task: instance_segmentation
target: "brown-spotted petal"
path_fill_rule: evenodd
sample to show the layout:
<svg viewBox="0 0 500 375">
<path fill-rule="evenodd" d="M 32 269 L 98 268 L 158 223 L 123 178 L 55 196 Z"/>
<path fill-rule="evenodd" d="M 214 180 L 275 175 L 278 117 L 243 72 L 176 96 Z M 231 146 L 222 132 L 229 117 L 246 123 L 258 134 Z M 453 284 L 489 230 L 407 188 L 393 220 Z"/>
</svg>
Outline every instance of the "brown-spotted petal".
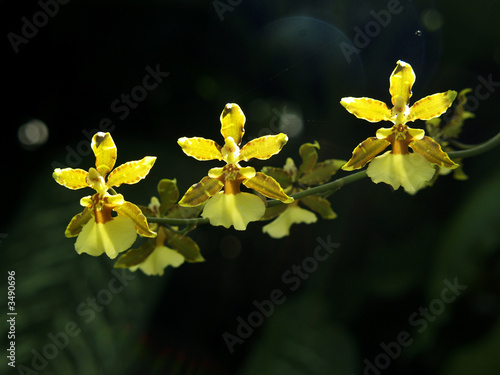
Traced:
<svg viewBox="0 0 500 375">
<path fill-rule="evenodd" d="M 156 160 L 156 157 L 148 156 L 140 160 L 128 162 L 123 164 L 116 168 L 109 174 L 107 182 L 107 187 L 109 188 L 114 186 L 117 187 L 123 184 L 134 184 L 145 178 L 153 166 Z"/>
<path fill-rule="evenodd" d="M 391 100 L 393 105 L 400 104 L 408 104 L 409 100 L 412 95 L 412 87 L 416 79 L 416 76 L 411 65 L 401 60 L 397 62 L 397 65 L 390 77 L 390 88 Z"/>
<path fill-rule="evenodd" d="M 358 98 L 350 97 L 346 97 L 341 100 L 341 105 L 345 107 L 347 111 L 359 118 L 370 122 L 391 121 L 391 111 L 384 102 L 377 100 L 369 98 L 364 97 Z"/>
<path fill-rule="evenodd" d="M 88 223 L 93 217 L 91 208 L 86 207 L 83 212 L 76 215 L 72 218 L 65 231 L 65 236 L 69 238 L 77 236 L 81 231 L 84 225 Z"/>
<path fill-rule="evenodd" d="M 210 198 L 222 189 L 225 184 L 218 179 L 206 176 L 199 182 L 191 186 L 184 195 L 178 204 L 184 207 L 194 207 L 200 205 L 204 203 Z"/>
<path fill-rule="evenodd" d="M 68 168 L 62 169 L 58 168 L 54 170 L 53 175 L 52 175 L 56 182 L 63 186 L 74 190 L 86 187 L 90 187 L 87 181 L 88 172 L 84 170 L 80 169 L 76 169 Z"/>
<path fill-rule="evenodd" d="M 413 151 L 422 155 L 430 162 L 440 167 L 452 169 L 457 168 L 458 164 L 454 163 L 449 157 L 447 153 L 442 150 L 440 145 L 431 138 L 427 136 L 420 140 L 416 139 L 409 144 Z"/>
<path fill-rule="evenodd" d="M 442 114 L 451 106 L 457 95 L 457 91 L 450 90 L 449 91 L 432 95 L 427 96 L 419 100 L 412 105 L 410 109 L 409 115 L 407 117 L 408 122 L 416 120 L 429 120 L 439 116 Z"/>
<path fill-rule="evenodd" d="M 208 160 L 224 160 L 221 151 L 221 146 L 212 140 L 199 137 L 194 137 L 190 138 L 184 137 L 178 140 L 178 144 L 180 145 L 182 149 L 185 154 L 194 158 L 201 161 Z"/>
<path fill-rule="evenodd" d="M 268 198 L 280 200 L 284 203 L 291 203 L 293 200 L 293 198 L 288 196 L 284 191 L 277 181 L 261 172 L 257 172 L 254 177 L 243 181 L 243 184 L 247 187 L 255 190 Z"/>
<path fill-rule="evenodd" d="M 110 133 L 97 132 L 92 138 L 91 147 L 95 155 L 96 159 L 96 169 L 102 176 L 106 176 L 113 168 L 115 164 L 117 157 L 117 149 L 113 140 Z"/>
<path fill-rule="evenodd" d="M 157 234 L 150 229 L 146 218 L 143 214 L 141 210 L 135 204 L 125 201 L 121 205 L 114 208 L 114 211 L 123 216 L 130 218 L 134 223 L 137 233 L 142 236 L 154 238 Z"/>
<path fill-rule="evenodd" d="M 354 150 L 351 158 L 342 168 L 343 170 L 350 171 L 364 167 L 370 161 L 387 147 L 391 143 L 385 139 L 377 139 L 377 137 L 370 137 L 358 145 Z"/>
<path fill-rule="evenodd" d="M 221 133 L 224 139 L 231 137 L 235 141 L 236 145 L 240 144 L 245 131 L 244 126 L 246 119 L 244 113 L 238 105 L 234 103 L 228 103 L 225 107 L 221 114 L 220 118 L 221 124 Z"/>
<path fill-rule="evenodd" d="M 262 160 L 268 159 L 272 156 L 280 152 L 283 146 L 287 143 L 288 139 L 287 135 L 280 133 L 281 134 L 265 136 L 254 139 L 246 144 L 241 148 L 239 157 L 239 161 L 247 161 L 252 158 L 256 158 Z"/>
</svg>

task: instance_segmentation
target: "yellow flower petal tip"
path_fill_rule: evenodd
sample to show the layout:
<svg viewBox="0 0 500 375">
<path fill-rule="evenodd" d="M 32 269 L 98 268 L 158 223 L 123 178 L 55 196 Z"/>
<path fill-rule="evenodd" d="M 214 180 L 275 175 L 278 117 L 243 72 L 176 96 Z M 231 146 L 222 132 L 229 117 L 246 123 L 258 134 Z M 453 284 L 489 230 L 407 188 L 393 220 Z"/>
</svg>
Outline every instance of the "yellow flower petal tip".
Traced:
<svg viewBox="0 0 500 375">
<path fill-rule="evenodd" d="M 241 192 L 237 194 L 226 194 L 223 192 L 219 192 L 210 199 L 206 204 L 202 213 L 202 217 L 209 219 L 211 225 L 218 226 L 224 226 L 226 229 L 232 226 L 237 230 L 245 230 L 249 222 L 257 221 L 261 219 L 265 212 L 265 204 L 260 198 L 253 194 Z"/>
<path fill-rule="evenodd" d="M 291 205 L 286 208 L 277 218 L 270 223 L 266 225 L 262 228 L 263 233 L 267 233 L 271 238 L 279 239 L 288 236 L 290 233 L 290 229 L 293 224 L 297 224 L 302 223 L 308 224 L 315 223 L 317 219 L 316 215 L 312 212 L 297 206 L 298 205 Z"/>
</svg>

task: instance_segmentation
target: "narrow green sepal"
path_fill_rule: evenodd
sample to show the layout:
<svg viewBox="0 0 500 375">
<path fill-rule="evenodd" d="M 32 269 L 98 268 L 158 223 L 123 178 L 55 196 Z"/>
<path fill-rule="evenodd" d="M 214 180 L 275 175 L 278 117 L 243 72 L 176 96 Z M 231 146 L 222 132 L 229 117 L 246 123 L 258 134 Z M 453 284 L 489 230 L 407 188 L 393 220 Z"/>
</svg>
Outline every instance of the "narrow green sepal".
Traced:
<svg viewBox="0 0 500 375">
<path fill-rule="evenodd" d="M 165 227 L 163 227 L 166 235 L 166 239 L 170 246 L 182 255 L 187 261 L 192 263 L 197 262 L 201 262 L 205 261 L 202 255 L 199 247 L 197 243 L 189 237 L 181 235 Z"/>
<path fill-rule="evenodd" d="M 299 149 L 299 153 L 302 159 L 302 163 L 299 167 L 299 172 L 304 173 L 310 171 L 315 165 L 318 159 L 318 155 L 316 149 L 321 148 L 316 140 L 314 143 L 306 143 L 302 145 Z"/>
<path fill-rule="evenodd" d="M 162 179 L 158 184 L 157 188 L 160 198 L 160 217 L 165 216 L 166 212 L 176 203 L 179 197 L 179 192 L 177 186 L 176 179 L 171 180 L 169 179 Z"/>
<path fill-rule="evenodd" d="M 304 184 L 310 186 L 322 184 L 330 180 L 332 175 L 336 173 L 346 162 L 343 160 L 329 159 L 322 162 L 318 163 L 308 172 L 301 176 L 298 180 L 299 183 Z"/>
<path fill-rule="evenodd" d="M 137 249 L 131 249 L 124 254 L 120 256 L 113 266 L 115 268 L 127 268 L 138 265 L 144 262 L 148 257 L 154 250 L 156 246 L 156 242 L 152 239 L 145 242 Z"/>
<path fill-rule="evenodd" d="M 323 219 L 336 219 L 337 215 L 331 208 L 331 204 L 327 199 L 312 195 L 304 197 L 299 200 L 310 209 L 315 212 L 319 214 Z"/>
</svg>

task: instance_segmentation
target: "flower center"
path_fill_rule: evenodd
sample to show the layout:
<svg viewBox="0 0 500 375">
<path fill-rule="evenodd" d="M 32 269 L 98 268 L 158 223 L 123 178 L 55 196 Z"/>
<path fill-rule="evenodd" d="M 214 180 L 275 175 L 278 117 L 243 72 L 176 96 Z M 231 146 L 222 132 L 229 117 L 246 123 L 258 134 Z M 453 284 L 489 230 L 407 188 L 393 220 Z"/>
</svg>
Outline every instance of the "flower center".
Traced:
<svg viewBox="0 0 500 375">
<path fill-rule="evenodd" d="M 239 160 L 240 149 L 232 137 L 228 137 L 225 139 L 225 143 L 221 151 L 222 154 L 225 162 L 229 164 L 234 164 L 238 162 Z"/>
<path fill-rule="evenodd" d="M 92 198 L 92 206 L 93 204 L 95 222 L 103 224 L 113 219 L 111 215 L 112 208 L 106 204 L 105 200 L 101 194 L 95 194 Z"/>
<path fill-rule="evenodd" d="M 107 188 L 106 183 L 103 176 L 94 168 L 90 168 L 89 173 L 86 179 L 86 181 L 90 187 L 91 187 L 95 190 L 100 194 L 104 194 L 107 190 Z"/>
</svg>

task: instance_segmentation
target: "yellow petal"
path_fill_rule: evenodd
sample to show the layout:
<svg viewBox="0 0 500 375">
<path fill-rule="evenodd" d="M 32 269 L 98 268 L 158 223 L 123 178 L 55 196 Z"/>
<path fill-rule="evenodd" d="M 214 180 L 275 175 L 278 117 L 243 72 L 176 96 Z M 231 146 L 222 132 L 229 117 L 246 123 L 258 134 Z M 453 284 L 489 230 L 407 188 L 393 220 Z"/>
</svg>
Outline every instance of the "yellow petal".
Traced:
<svg viewBox="0 0 500 375">
<path fill-rule="evenodd" d="M 205 203 L 208 199 L 221 190 L 224 185 L 220 180 L 213 178 L 208 177 L 204 177 L 200 182 L 195 184 L 190 187 L 179 202 L 178 205 L 185 207 L 194 207 Z"/>
<path fill-rule="evenodd" d="M 256 174 L 256 170 L 252 167 L 248 167 L 240 167 L 238 171 L 240 175 L 247 179 L 253 178 Z"/>
<path fill-rule="evenodd" d="M 137 266 L 130 267 L 130 271 L 135 271 L 138 267 L 142 271 L 147 275 L 155 275 L 162 276 L 164 273 L 164 269 L 169 266 L 178 267 L 185 262 L 185 258 L 176 251 L 169 248 L 165 246 L 157 246 L 154 250 L 146 259 L 146 260 Z"/>
<path fill-rule="evenodd" d="M 281 201 L 285 203 L 289 203 L 293 202 L 293 198 L 289 197 L 284 191 L 277 181 L 261 172 L 257 172 L 255 176 L 242 182 L 247 187 L 253 189 L 267 197 L 272 199 L 276 199 Z"/>
<path fill-rule="evenodd" d="M 221 177 L 224 173 L 224 168 L 218 167 L 214 167 L 216 168 L 211 168 L 208 172 L 208 177 L 215 179 L 217 179 Z"/>
<path fill-rule="evenodd" d="M 390 77 L 390 89 L 389 89 L 392 99 L 392 103 L 394 106 L 399 105 L 407 105 L 412 94 L 411 90 L 416 78 L 416 76 L 410 64 L 404 62 L 400 60 L 397 63 L 397 65 Z"/>
<path fill-rule="evenodd" d="M 117 149 L 111 136 L 110 133 L 97 132 L 92 138 L 91 147 L 95 155 L 96 159 L 96 169 L 102 176 L 106 176 L 114 167 L 117 156 Z"/>
<path fill-rule="evenodd" d="M 453 169 L 459 166 L 451 160 L 446 152 L 442 151 L 441 146 L 431 138 L 426 136 L 421 140 L 415 140 L 408 145 L 416 152 L 424 156 L 428 161 L 440 167 L 445 168 Z"/>
<path fill-rule="evenodd" d="M 76 169 L 68 168 L 62 169 L 58 168 L 53 171 L 53 177 L 57 183 L 70 189 L 76 190 L 85 187 L 90 187 L 86 180 L 88 173 L 87 171 L 80 169 Z"/>
<path fill-rule="evenodd" d="M 99 256 L 105 252 L 113 260 L 119 253 L 130 248 L 135 241 L 137 236 L 133 221 L 128 218 L 122 216 L 118 216 L 105 223 L 97 223 L 91 219 L 83 228 L 75 244 L 75 248 L 78 254 L 86 253 L 93 256 Z"/>
<path fill-rule="evenodd" d="M 373 159 L 369 165 L 367 171 L 367 175 L 371 178 L 374 183 L 378 183 L 383 182 L 392 186 L 396 191 L 401 185 L 408 194 L 414 194 L 420 189 L 426 186 L 426 183 L 431 180 L 435 172 L 435 168 L 422 155 L 417 153 L 401 154 L 393 154 L 389 151 L 384 154 Z"/>
<path fill-rule="evenodd" d="M 272 156 L 280 152 L 283 146 L 287 143 L 288 139 L 287 135 L 281 133 L 277 135 L 264 136 L 254 139 L 246 144 L 241 148 L 239 159 L 241 161 L 247 161 L 252 158 L 256 158 L 261 160 L 268 159 Z"/>
<path fill-rule="evenodd" d="M 223 160 L 221 152 L 221 147 L 215 141 L 199 137 L 188 138 L 184 137 L 183 138 L 179 138 L 178 143 L 182 149 L 185 154 L 194 158 L 197 160 Z"/>
<path fill-rule="evenodd" d="M 370 122 L 390 121 L 391 117 L 391 111 L 384 102 L 377 100 L 363 97 L 359 98 L 347 97 L 342 99 L 340 103 L 345 107 L 347 111 L 354 115 L 358 118 L 363 119 Z"/>
<path fill-rule="evenodd" d="M 279 215 L 276 219 L 262 228 L 263 233 L 267 233 L 271 237 L 277 239 L 282 238 L 289 235 L 290 231 L 290 227 L 294 224 L 302 223 L 309 224 L 316 222 L 317 218 L 315 214 L 311 212 L 296 205 L 292 205 L 287 207 L 285 211 Z"/>
<path fill-rule="evenodd" d="M 130 219 L 134 223 L 137 233 L 145 237 L 149 237 L 153 238 L 156 237 L 156 233 L 149 228 L 147 220 L 140 209 L 135 204 L 125 201 L 121 205 L 114 208 L 114 210 L 121 215 Z"/>
<path fill-rule="evenodd" d="M 237 104 L 233 103 L 228 103 L 225 107 L 221 114 L 220 118 L 221 124 L 221 133 L 224 138 L 232 137 L 236 144 L 239 145 L 244 134 L 244 126 L 246 119 L 241 108 Z"/>
<path fill-rule="evenodd" d="M 209 219 L 211 225 L 228 227 L 233 226 L 237 230 L 245 230 L 249 222 L 260 220 L 265 212 L 265 204 L 260 198 L 253 194 L 241 192 L 237 194 L 226 194 L 220 191 L 207 202 L 202 213 L 202 217 Z"/>
<path fill-rule="evenodd" d="M 77 236 L 81 231 L 84 225 L 86 225 L 92 218 L 92 210 L 86 207 L 84 211 L 74 216 L 71 220 L 67 227 L 65 232 L 65 236 L 69 238 Z"/>
<path fill-rule="evenodd" d="M 350 171 L 364 167 L 367 163 L 386 148 L 390 143 L 390 142 L 384 139 L 378 139 L 375 137 L 371 137 L 359 144 L 354 150 L 351 158 L 342 168 L 343 170 Z"/>
<path fill-rule="evenodd" d="M 410 109 L 410 113 L 407 117 L 407 121 L 413 121 L 418 119 L 423 120 L 429 120 L 433 118 L 437 117 L 444 113 L 451 105 L 457 96 L 457 92 L 450 89 L 449 91 L 428 96 L 421 99 L 414 103 Z"/>
<path fill-rule="evenodd" d="M 134 184 L 145 178 L 153 166 L 157 158 L 148 156 L 140 160 L 128 162 L 123 164 L 116 168 L 110 173 L 108 177 L 107 184 L 108 188 L 113 186 L 117 187 L 124 183 L 129 184 Z"/>
</svg>

